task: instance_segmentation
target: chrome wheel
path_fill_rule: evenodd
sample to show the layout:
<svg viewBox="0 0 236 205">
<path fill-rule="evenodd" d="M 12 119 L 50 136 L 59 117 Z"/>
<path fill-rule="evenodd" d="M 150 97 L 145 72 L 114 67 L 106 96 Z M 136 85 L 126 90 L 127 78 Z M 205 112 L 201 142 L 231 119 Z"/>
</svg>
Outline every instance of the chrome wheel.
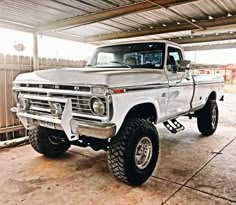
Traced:
<svg viewBox="0 0 236 205">
<path fill-rule="evenodd" d="M 140 169 L 143 169 L 147 167 L 150 161 L 152 156 L 153 148 L 151 140 L 147 137 L 143 137 L 139 142 L 136 148 L 135 153 L 135 162 L 136 166 Z"/>
<path fill-rule="evenodd" d="M 215 128 L 217 121 L 217 113 L 216 106 L 214 106 L 212 110 L 212 127 Z"/>
</svg>

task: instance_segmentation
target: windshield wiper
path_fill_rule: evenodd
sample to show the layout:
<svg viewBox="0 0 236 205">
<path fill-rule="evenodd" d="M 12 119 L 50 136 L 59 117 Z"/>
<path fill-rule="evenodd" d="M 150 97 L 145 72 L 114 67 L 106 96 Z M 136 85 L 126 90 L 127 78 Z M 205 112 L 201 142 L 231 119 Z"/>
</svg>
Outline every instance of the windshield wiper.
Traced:
<svg viewBox="0 0 236 205">
<path fill-rule="evenodd" d="M 115 61 L 111 61 L 108 63 L 113 63 L 117 64 L 128 67 L 129 68 L 133 68 L 129 65 L 124 63 L 122 63 Z"/>
<path fill-rule="evenodd" d="M 88 64 L 84 67 L 89 67 L 96 68 L 96 66 L 89 64 Z"/>
</svg>

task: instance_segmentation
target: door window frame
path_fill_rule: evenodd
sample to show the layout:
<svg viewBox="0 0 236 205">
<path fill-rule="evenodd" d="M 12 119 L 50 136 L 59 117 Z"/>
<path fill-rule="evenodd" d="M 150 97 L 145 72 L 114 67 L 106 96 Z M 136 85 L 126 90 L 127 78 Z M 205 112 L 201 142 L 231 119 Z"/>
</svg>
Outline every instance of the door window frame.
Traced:
<svg viewBox="0 0 236 205">
<path fill-rule="evenodd" d="M 167 67 L 167 62 L 169 51 L 168 53 L 169 47 L 171 47 L 179 50 L 180 54 L 180 60 L 186 59 L 185 58 L 184 53 L 182 48 L 171 44 L 167 44 L 166 49 L 166 54 L 165 67 L 164 65 L 165 68 L 165 72 L 166 70 L 167 74 L 176 74 L 174 73 L 173 72 L 168 70 Z M 182 72 L 178 72 L 177 70 L 177 73 L 184 73 Z"/>
</svg>

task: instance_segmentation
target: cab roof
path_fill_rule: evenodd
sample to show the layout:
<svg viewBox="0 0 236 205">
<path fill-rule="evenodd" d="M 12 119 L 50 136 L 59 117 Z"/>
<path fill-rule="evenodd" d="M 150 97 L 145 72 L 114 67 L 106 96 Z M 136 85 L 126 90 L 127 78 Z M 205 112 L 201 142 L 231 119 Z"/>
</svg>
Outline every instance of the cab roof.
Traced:
<svg viewBox="0 0 236 205">
<path fill-rule="evenodd" d="M 182 48 L 181 45 L 178 44 L 171 41 L 165 40 L 140 40 L 136 41 L 124 42 L 112 43 L 106 44 L 99 46 L 98 47 L 98 48 L 103 47 L 117 45 L 124 45 L 131 44 L 146 43 L 163 43 L 173 45 L 173 46 Z"/>
</svg>

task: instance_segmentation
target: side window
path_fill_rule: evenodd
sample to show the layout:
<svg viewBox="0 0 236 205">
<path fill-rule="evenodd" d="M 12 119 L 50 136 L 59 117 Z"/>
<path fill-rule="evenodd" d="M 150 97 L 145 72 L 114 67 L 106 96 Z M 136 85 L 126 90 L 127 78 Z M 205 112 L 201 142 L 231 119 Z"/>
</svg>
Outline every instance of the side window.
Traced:
<svg viewBox="0 0 236 205">
<path fill-rule="evenodd" d="M 180 49 L 172 47 L 168 47 L 167 60 L 167 70 L 174 73 L 178 72 L 182 72 L 179 70 L 178 70 L 177 66 L 177 62 L 175 61 L 180 60 L 182 60 L 183 59 L 182 54 Z"/>
</svg>

